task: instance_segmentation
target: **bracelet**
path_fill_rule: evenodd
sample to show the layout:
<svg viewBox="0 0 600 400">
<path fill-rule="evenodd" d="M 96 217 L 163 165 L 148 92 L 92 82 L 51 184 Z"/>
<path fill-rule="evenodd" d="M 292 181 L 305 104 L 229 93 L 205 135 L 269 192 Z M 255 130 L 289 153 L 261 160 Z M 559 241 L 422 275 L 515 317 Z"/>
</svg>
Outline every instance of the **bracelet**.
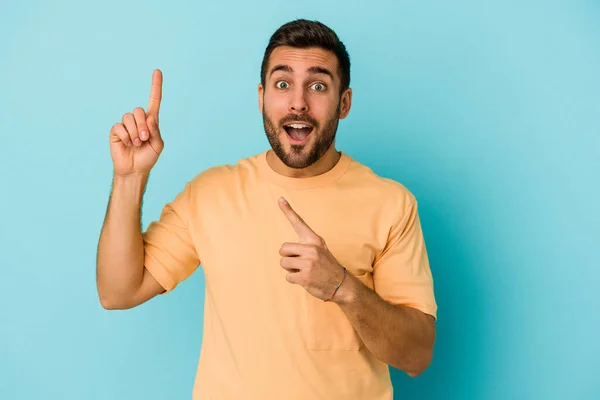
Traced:
<svg viewBox="0 0 600 400">
<path fill-rule="evenodd" d="M 329 299 L 323 301 L 328 302 L 332 300 L 335 295 L 345 279 L 347 272 L 346 268 L 344 266 L 344 274 L 342 279 Z"/>
</svg>

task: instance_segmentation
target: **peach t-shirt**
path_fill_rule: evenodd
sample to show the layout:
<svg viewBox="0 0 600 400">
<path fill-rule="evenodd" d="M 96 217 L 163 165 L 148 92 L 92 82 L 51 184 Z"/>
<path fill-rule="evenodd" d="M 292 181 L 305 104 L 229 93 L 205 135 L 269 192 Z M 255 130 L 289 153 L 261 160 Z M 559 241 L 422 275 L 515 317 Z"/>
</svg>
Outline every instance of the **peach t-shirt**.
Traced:
<svg viewBox="0 0 600 400">
<path fill-rule="evenodd" d="M 206 281 L 203 341 L 193 392 L 193 400 L 224 399 L 272 399 L 301 400 L 314 399 L 375 400 L 392 399 L 393 395 L 388 366 L 374 357 L 364 345 L 338 304 L 317 299 L 300 286 L 287 283 L 285 276 L 287 271 L 280 267 L 279 249 L 284 242 L 298 242 L 298 236 L 278 205 L 278 198 L 283 195 L 294 209 L 315 232 L 323 238 L 332 254 L 351 273 L 389 302 L 411 306 L 435 317 L 437 309 L 433 288 L 433 282 L 414 196 L 402 185 L 393 180 L 381 177 L 343 152 L 339 161 L 332 169 L 320 175 L 307 178 L 289 178 L 276 173 L 267 162 L 265 152 L 240 160 L 237 164 L 211 167 L 194 177 L 163 210 L 159 220 L 151 223 L 143 234 L 145 246 L 145 267 L 168 292 L 202 265 Z"/>
</svg>

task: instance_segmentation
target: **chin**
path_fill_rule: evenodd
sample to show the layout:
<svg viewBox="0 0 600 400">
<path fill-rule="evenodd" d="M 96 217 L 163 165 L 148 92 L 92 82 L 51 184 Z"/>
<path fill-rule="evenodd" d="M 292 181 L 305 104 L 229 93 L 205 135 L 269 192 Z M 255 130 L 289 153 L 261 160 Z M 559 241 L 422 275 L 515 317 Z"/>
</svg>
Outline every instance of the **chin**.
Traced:
<svg viewBox="0 0 600 400">
<path fill-rule="evenodd" d="M 301 154 L 298 153 L 293 150 L 287 150 L 284 157 L 282 160 L 287 166 L 291 168 L 300 169 L 305 168 L 312 164 L 310 161 L 310 153 L 303 149 Z"/>
</svg>

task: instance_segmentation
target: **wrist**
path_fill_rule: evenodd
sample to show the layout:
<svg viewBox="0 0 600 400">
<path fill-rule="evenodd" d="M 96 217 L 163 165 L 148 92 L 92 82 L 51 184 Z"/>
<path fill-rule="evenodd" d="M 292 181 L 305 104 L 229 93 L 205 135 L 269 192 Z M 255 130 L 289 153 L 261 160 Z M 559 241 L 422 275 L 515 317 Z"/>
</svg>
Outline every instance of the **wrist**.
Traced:
<svg viewBox="0 0 600 400">
<path fill-rule="evenodd" d="M 115 182 L 140 183 L 145 183 L 149 176 L 149 172 L 136 172 L 128 174 L 121 174 L 113 173 L 113 179 Z"/>
<path fill-rule="evenodd" d="M 358 279 L 348 272 L 347 275 L 333 298 L 330 300 L 340 305 L 345 305 L 355 303 L 358 297 L 361 283 Z"/>
<path fill-rule="evenodd" d="M 115 197 L 125 199 L 129 199 L 133 198 L 137 202 L 141 203 L 143 195 L 148 179 L 148 173 L 133 173 L 135 174 L 121 175 L 115 174 L 113 177 L 113 181 L 112 196 Z"/>
</svg>

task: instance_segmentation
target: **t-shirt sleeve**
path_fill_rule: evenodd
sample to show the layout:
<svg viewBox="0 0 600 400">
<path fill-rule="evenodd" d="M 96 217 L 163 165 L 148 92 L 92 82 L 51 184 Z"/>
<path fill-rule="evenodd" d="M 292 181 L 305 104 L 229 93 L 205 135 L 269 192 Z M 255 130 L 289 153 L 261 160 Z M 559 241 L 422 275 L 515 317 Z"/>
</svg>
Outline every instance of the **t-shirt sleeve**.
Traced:
<svg viewBox="0 0 600 400">
<path fill-rule="evenodd" d="M 433 281 L 418 212 L 417 201 L 413 200 L 408 210 L 403 213 L 402 219 L 391 228 L 385 248 L 373 263 L 373 276 L 375 292 L 390 303 L 413 307 L 436 318 L 437 307 L 434 295 Z"/>
<path fill-rule="evenodd" d="M 178 194 L 173 201 L 165 205 L 158 220 L 150 223 L 143 235 L 145 257 L 144 264 L 146 268 L 158 282 L 168 292 L 172 290 L 181 282 L 190 276 L 196 269 L 200 263 L 190 230 L 190 226 L 192 215 L 190 208 L 190 201 L 192 185 L 189 181 L 183 191 Z"/>
</svg>

